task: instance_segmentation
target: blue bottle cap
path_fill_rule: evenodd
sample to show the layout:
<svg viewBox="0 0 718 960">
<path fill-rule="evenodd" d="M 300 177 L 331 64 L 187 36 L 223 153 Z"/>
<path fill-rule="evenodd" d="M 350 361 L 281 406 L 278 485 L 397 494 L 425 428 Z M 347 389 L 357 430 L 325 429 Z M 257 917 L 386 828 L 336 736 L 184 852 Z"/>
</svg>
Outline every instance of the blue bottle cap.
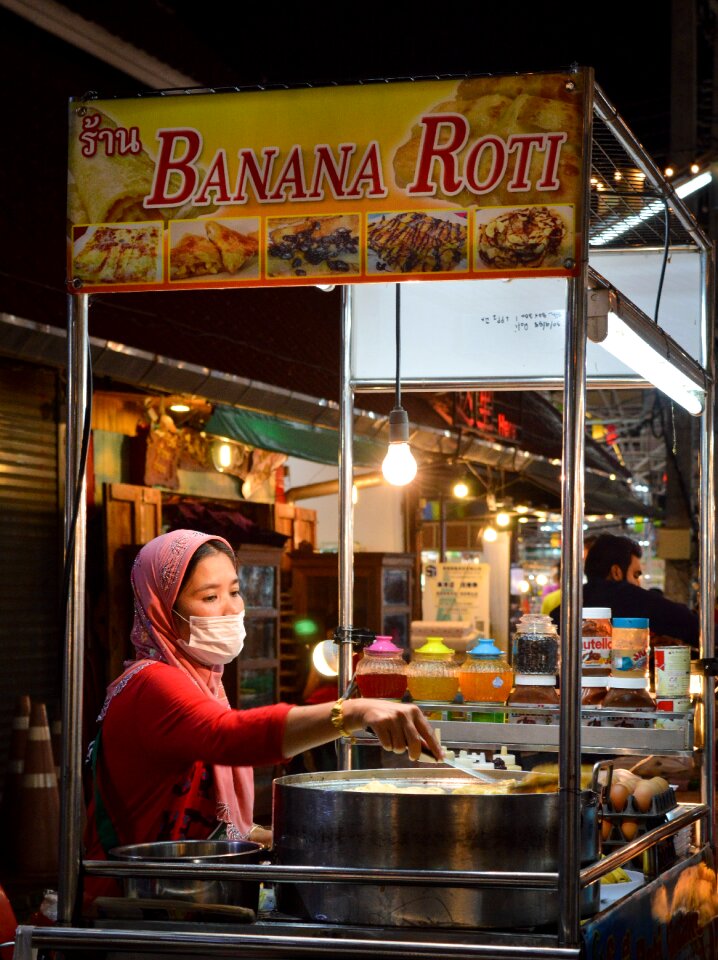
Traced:
<svg viewBox="0 0 718 960">
<path fill-rule="evenodd" d="M 496 646 L 493 639 L 489 638 L 481 638 L 474 647 L 467 651 L 467 654 L 472 657 L 480 657 L 493 658 L 504 655 L 502 650 Z"/>
</svg>

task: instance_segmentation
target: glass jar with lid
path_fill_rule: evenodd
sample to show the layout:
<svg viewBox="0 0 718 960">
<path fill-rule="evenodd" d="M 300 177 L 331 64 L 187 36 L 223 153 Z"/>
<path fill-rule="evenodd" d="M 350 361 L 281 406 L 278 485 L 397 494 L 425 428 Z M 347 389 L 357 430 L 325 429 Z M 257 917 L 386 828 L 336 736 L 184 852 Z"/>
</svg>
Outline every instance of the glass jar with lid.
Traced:
<svg viewBox="0 0 718 960">
<path fill-rule="evenodd" d="M 581 702 L 582 706 L 589 707 L 602 707 L 607 694 L 607 687 L 609 678 L 605 676 L 595 675 L 583 675 L 581 679 L 582 695 Z"/>
<path fill-rule="evenodd" d="M 539 614 L 524 614 L 518 622 L 512 640 L 512 665 L 517 675 L 557 675 L 559 666 L 559 641 L 557 629 L 550 616 Z"/>
<path fill-rule="evenodd" d="M 649 666 L 649 619 L 634 617 L 632 618 L 614 618 L 612 624 L 612 639 L 611 676 L 626 679 L 647 679 Z"/>
<path fill-rule="evenodd" d="M 612 632 L 611 615 L 611 608 L 592 607 L 582 609 L 582 661 L 581 670 L 583 676 L 598 675 L 609 675 L 611 667 Z"/>
<path fill-rule="evenodd" d="M 532 713 L 510 712 L 507 716 L 507 722 L 512 723 L 535 724 L 558 724 L 559 720 L 557 709 L 560 703 L 555 675 L 527 674 L 521 674 L 517 673 L 514 680 L 514 686 L 507 700 L 507 705 L 514 707 L 532 707 Z M 547 709 L 546 714 L 542 716 L 538 708 Z M 549 713 L 547 708 L 554 708 Z"/>
<path fill-rule="evenodd" d="M 644 677 L 612 677 L 608 677 L 608 692 L 603 702 L 604 720 L 604 726 L 635 728 L 649 728 L 653 726 L 654 721 L 644 715 L 649 714 L 655 714 L 656 705 L 648 690 L 648 680 Z M 622 711 L 619 715 L 611 715 L 611 710 Z"/>
<path fill-rule="evenodd" d="M 408 690 L 414 700 L 448 702 L 453 701 L 459 689 L 459 667 L 454 658 L 454 651 L 438 637 L 428 637 L 426 642 L 414 651 L 412 659 L 407 668 L 407 682 Z"/>
<path fill-rule="evenodd" d="M 407 689 L 406 664 L 403 659 L 401 648 L 393 643 L 390 636 L 377 636 L 374 642 L 364 649 L 363 656 L 356 667 L 355 676 L 357 685 L 362 696 L 396 699 L 401 699 Z"/>
<path fill-rule="evenodd" d="M 466 659 L 459 669 L 459 688 L 466 702 L 496 702 L 505 703 L 511 688 L 513 673 L 502 650 L 495 645 L 492 639 L 484 638 L 468 651 Z"/>
</svg>

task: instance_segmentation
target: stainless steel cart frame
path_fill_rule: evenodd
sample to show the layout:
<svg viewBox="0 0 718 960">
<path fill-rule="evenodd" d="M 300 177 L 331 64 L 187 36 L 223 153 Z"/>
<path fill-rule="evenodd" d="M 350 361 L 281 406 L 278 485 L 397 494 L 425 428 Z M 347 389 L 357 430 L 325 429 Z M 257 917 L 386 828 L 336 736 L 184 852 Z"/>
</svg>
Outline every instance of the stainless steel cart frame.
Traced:
<svg viewBox="0 0 718 960">
<path fill-rule="evenodd" d="M 551 944 L 478 932 L 472 944 L 452 942 L 450 936 L 415 935 L 399 930 L 392 936 L 367 928 L 347 936 L 326 934 L 307 925 L 261 925 L 234 933 L 136 931 L 72 927 L 81 868 L 81 761 L 82 673 L 84 653 L 85 504 L 83 483 L 72 564 L 64 662 L 63 731 L 61 775 L 62 816 L 58 928 L 18 927 L 15 957 L 28 960 L 39 948 L 141 950 L 168 953 L 234 955 L 240 950 L 247 956 L 294 957 L 322 954 L 361 957 L 391 954 L 399 957 L 468 958 L 580 957 L 579 889 L 659 839 L 695 821 L 700 824 L 702 842 L 715 848 L 715 711 L 712 680 L 704 680 L 705 746 L 700 805 L 687 805 L 675 821 L 644 836 L 595 866 L 580 871 L 578 858 L 580 767 L 580 650 L 567 639 L 580 633 L 581 595 L 587 304 L 590 276 L 586 243 L 578 276 L 567 281 L 563 391 L 564 395 L 562 501 L 563 505 L 562 638 L 561 689 L 572 693 L 561 698 L 559 760 L 562 823 L 559 875 L 532 876 L 511 872 L 451 876 L 451 883 L 558 885 L 561 919 L 557 939 Z M 592 117 L 598 118 L 666 203 L 701 255 L 703 366 L 691 361 L 705 388 L 705 409 L 700 418 L 700 522 L 701 658 L 713 658 L 714 538 L 714 261 L 712 244 L 698 228 L 692 216 L 588 73 L 585 95 L 584 157 L 591 158 Z M 354 393 L 369 389 L 391 389 L 391 383 L 351 380 L 352 286 L 344 286 L 342 304 L 340 467 L 340 627 L 350 627 L 353 589 L 352 439 Z M 68 364 L 66 528 L 73 509 L 71 498 L 78 472 L 87 387 L 89 295 L 81 293 L 68 298 Z M 448 379 L 424 385 L 426 390 L 547 388 L 562 386 L 543 379 L 496 383 Z M 215 868 L 179 868 L 205 877 L 233 871 L 232 875 L 261 877 L 268 881 L 301 880 L 296 868 L 269 867 Z M 445 875 L 419 877 L 409 871 L 394 871 L 389 879 L 399 882 L 446 883 Z M 591 164 L 585 161 L 583 174 L 584 218 L 582 236 L 587 238 Z M 361 871 L 325 869 L 335 882 L 362 882 Z M 121 875 L 124 864 L 85 863 L 86 872 Z M 349 679 L 351 658 L 347 643 L 340 649 L 340 681 Z M 347 744 L 342 746 L 342 767 L 351 766 Z M 148 873 L 169 869 L 146 865 Z"/>
</svg>

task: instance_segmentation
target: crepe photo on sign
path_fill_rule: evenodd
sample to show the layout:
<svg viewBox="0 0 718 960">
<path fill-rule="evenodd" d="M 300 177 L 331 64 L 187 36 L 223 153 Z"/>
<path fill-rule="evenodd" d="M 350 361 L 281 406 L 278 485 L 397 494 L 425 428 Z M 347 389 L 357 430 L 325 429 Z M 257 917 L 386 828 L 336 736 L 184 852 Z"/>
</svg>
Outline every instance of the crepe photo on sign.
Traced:
<svg viewBox="0 0 718 960">
<path fill-rule="evenodd" d="M 71 112 L 69 163 L 71 193 L 74 193 L 75 204 L 80 207 L 85 219 L 94 223 L 113 223 L 163 219 L 164 213 L 156 210 L 148 211 L 143 206 L 143 200 L 150 193 L 154 174 L 154 163 L 144 148 L 138 153 L 121 154 L 106 149 L 104 143 L 100 143 L 91 156 L 84 153 L 83 126 L 89 119 L 98 118 L 102 130 L 112 134 L 118 125 L 107 115 L 95 108 L 86 107 L 80 112 Z M 70 212 L 70 217 L 79 215 L 77 209 Z"/>
<path fill-rule="evenodd" d="M 368 274 L 402 273 L 464 272 L 468 269 L 467 246 L 467 216 L 464 212 L 406 212 L 394 214 L 371 214 L 368 218 L 368 259 L 367 270 Z"/>
<path fill-rule="evenodd" d="M 548 199 L 557 204 L 572 202 L 579 188 L 582 142 L 581 99 L 575 80 L 562 75 L 537 73 L 521 76 L 469 77 L 459 82 L 453 99 L 426 106 L 421 116 L 441 114 L 449 118 L 439 132 L 437 147 L 445 146 L 451 137 L 451 123 L 460 124 L 466 135 L 462 147 L 456 151 L 456 169 L 464 173 L 474 146 L 484 136 L 508 137 L 512 135 L 565 133 L 556 170 L 558 189 L 552 190 L 550 198 L 535 186 L 541 179 L 546 158 L 543 150 L 532 149 L 524 175 L 533 186 L 522 195 L 523 203 L 532 204 Z M 435 197 L 465 207 L 489 204 L 493 206 L 515 203 L 517 198 L 509 187 L 517 155 L 513 152 L 504 176 L 500 177 L 493 188 L 479 195 L 468 188 L 465 180 L 463 189 L 449 193 L 443 190 L 439 177 Z M 418 115 L 408 138 L 394 153 L 393 166 L 396 183 L 401 188 L 408 187 L 415 180 L 425 129 Z M 484 150 L 474 177 L 480 183 L 485 182 L 493 159 L 491 150 Z"/>
<path fill-rule="evenodd" d="M 75 227 L 73 231 L 73 277 L 89 284 L 114 284 L 155 283 L 162 280 L 162 248 L 163 224 L 146 222 L 111 225 L 98 225 L 87 227 Z"/>
<path fill-rule="evenodd" d="M 253 280 L 259 277 L 258 242 L 258 218 L 246 219 L 175 221 L 170 224 L 170 248 L 169 261 L 170 281 L 202 281 Z"/>
<path fill-rule="evenodd" d="M 555 269 L 565 267 L 567 260 L 574 257 L 573 207 L 524 206 L 518 207 L 484 209 L 476 212 L 476 248 L 474 270 L 479 271 L 486 270 L 507 271 L 525 269 Z"/>
<path fill-rule="evenodd" d="M 337 215 L 287 218 L 267 218 L 267 276 L 272 277 L 333 277 L 337 279 L 360 273 L 359 230 L 359 215 Z"/>
</svg>

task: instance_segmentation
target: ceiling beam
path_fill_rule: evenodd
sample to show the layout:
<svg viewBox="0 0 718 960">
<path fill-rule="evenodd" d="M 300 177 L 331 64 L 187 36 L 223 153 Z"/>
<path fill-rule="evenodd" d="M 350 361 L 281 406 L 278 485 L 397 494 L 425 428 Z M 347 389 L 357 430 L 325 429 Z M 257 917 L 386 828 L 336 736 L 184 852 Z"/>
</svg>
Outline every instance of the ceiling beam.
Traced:
<svg viewBox="0 0 718 960">
<path fill-rule="evenodd" d="M 0 0 L 0 5 L 42 29 L 145 84 L 152 90 L 200 87 L 198 81 L 176 70 L 92 22 L 74 13 L 55 0 Z"/>
</svg>

